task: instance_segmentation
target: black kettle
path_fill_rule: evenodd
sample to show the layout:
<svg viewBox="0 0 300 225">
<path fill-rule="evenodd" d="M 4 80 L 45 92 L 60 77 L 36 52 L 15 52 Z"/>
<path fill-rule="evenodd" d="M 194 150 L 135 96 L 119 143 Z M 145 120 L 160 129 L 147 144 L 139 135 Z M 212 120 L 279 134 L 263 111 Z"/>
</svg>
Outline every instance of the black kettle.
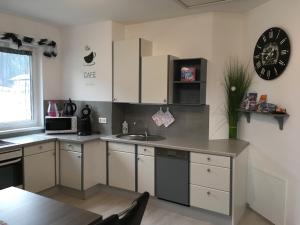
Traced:
<svg viewBox="0 0 300 225">
<path fill-rule="evenodd" d="M 70 98 L 69 97 L 69 101 L 64 104 L 64 115 L 67 116 L 74 116 L 75 112 L 76 112 L 77 108 L 76 104 L 72 102 Z"/>
</svg>

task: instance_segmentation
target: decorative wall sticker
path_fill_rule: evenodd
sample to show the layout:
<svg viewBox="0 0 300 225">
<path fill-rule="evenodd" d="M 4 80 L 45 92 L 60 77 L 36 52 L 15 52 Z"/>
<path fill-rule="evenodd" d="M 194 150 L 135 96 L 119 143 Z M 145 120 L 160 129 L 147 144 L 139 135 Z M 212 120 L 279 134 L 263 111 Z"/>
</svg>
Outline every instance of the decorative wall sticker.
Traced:
<svg viewBox="0 0 300 225">
<path fill-rule="evenodd" d="M 96 52 L 92 51 L 90 47 L 89 46 L 85 46 L 85 50 L 87 53 L 86 57 L 85 55 L 84 58 L 85 66 L 91 66 L 95 65 L 95 62 Z"/>
<path fill-rule="evenodd" d="M 92 67 L 96 64 L 95 60 L 96 56 L 96 52 L 92 51 L 91 47 L 87 45 L 84 47 L 85 53 L 85 54 L 83 58 L 84 63 L 83 64 L 85 68 L 83 74 L 84 79 L 91 79 L 96 78 L 96 72 L 94 67 Z M 91 85 L 90 83 L 89 85 Z"/>
</svg>

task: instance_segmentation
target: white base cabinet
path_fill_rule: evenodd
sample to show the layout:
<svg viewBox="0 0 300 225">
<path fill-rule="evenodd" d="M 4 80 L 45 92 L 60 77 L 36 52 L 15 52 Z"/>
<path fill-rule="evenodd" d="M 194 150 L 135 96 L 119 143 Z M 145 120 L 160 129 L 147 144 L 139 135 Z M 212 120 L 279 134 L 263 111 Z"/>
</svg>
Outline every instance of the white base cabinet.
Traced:
<svg viewBox="0 0 300 225">
<path fill-rule="evenodd" d="M 70 151 L 62 149 L 60 151 L 60 184 L 63 186 L 79 190 L 83 189 L 82 188 L 81 182 L 82 176 L 82 172 L 81 174 L 82 168 L 81 169 L 82 163 L 82 153 L 78 152 Z"/>
<path fill-rule="evenodd" d="M 231 200 L 230 202 L 231 179 L 231 168 L 230 157 L 210 155 L 206 154 L 198 153 L 191 153 L 190 158 L 190 205 L 192 206 L 201 208 L 227 215 L 230 215 L 230 208 Z"/>
<path fill-rule="evenodd" d="M 56 171 L 55 166 L 55 142 L 50 142 L 48 143 L 40 144 L 27 147 L 24 148 L 24 186 L 25 190 L 32 192 L 39 192 L 52 187 L 56 185 L 55 175 Z"/>
<path fill-rule="evenodd" d="M 137 167 L 138 175 L 138 192 L 141 193 L 148 191 L 150 195 L 154 196 L 155 194 L 155 165 L 154 152 L 154 148 L 150 147 L 140 146 L 138 146 L 138 159 L 137 157 L 138 163 L 138 169 Z"/>
<path fill-rule="evenodd" d="M 63 142 L 60 143 L 60 184 L 63 186 L 82 191 L 90 188 L 98 184 L 106 184 L 106 142 L 97 140 L 95 141 L 88 142 L 82 145 L 78 144 Z"/>
<path fill-rule="evenodd" d="M 109 143 L 108 147 L 109 171 L 109 185 L 115 187 L 133 191 L 135 191 L 135 145 L 122 144 L 116 143 Z"/>
<path fill-rule="evenodd" d="M 230 196 L 229 192 L 222 191 L 214 189 L 204 187 L 190 184 L 190 193 L 191 197 L 190 201 L 190 205 L 193 206 L 212 211 L 227 215 L 231 214 L 230 213 Z"/>
</svg>

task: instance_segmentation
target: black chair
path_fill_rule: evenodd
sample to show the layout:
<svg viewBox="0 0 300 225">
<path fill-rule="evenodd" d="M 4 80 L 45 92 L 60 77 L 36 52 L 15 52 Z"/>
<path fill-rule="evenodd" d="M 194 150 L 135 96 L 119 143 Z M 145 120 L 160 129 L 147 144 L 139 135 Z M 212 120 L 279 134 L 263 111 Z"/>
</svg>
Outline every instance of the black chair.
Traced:
<svg viewBox="0 0 300 225">
<path fill-rule="evenodd" d="M 129 207 L 125 210 L 118 214 L 114 214 L 103 220 L 101 219 L 94 221 L 88 225 L 140 225 L 147 205 L 149 198 L 149 194 L 150 193 L 146 192 L 142 194 L 142 195 L 132 202 L 131 206 Z"/>
<path fill-rule="evenodd" d="M 149 198 L 149 194 L 148 192 L 144 192 L 142 195 L 132 202 L 131 206 L 122 212 L 118 214 L 119 220 L 119 225 L 140 225 L 146 208 Z"/>
</svg>

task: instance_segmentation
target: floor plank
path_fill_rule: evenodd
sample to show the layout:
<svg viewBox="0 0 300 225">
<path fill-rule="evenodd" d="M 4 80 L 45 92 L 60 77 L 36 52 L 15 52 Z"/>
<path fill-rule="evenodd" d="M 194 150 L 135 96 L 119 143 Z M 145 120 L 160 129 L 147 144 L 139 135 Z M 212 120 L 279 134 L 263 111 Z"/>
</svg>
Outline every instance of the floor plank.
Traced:
<svg viewBox="0 0 300 225">
<path fill-rule="evenodd" d="M 195 212 L 188 216 L 184 214 L 182 209 L 188 208 L 186 207 L 180 206 L 155 199 L 150 199 L 149 203 L 142 222 L 142 225 L 216 225 L 227 225 L 229 221 L 222 223 L 222 217 L 218 218 L 215 220 L 209 219 L 205 216 L 199 216 L 195 217 Z M 112 214 L 117 213 L 128 207 L 133 200 L 138 195 L 124 192 L 112 192 L 104 190 L 85 200 L 80 199 L 58 192 L 47 196 L 52 198 L 72 205 L 95 213 L 103 215 L 104 218 Z M 271 223 L 250 209 L 249 208 L 239 225 L 273 225 Z M 203 215 L 205 215 L 204 211 Z"/>
</svg>

